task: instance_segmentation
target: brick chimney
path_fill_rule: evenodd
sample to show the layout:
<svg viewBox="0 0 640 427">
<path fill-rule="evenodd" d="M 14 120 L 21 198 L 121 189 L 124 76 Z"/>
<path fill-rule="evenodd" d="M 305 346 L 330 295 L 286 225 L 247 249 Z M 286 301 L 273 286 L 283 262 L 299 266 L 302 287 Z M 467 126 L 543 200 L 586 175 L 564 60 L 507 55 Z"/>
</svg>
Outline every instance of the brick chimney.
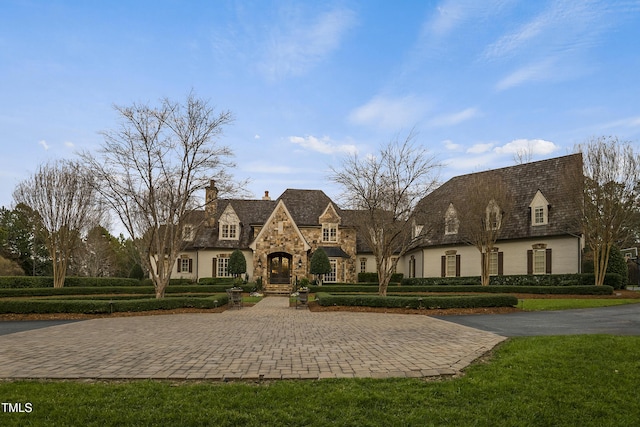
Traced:
<svg viewBox="0 0 640 427">
<path fill-rule="evenodd" d="M 264 195 L 262 199 L 263 200 L 271 200 L 270 196 L 269 195 L 269 191 L 265 191 Z"/>
<path fill-rule="evenodd" d="M 218 191 L 217 187 L 215 185 L 215 180 L 212 179 L 209 186 L 205 188 L 206 206 L 205 204 L 206 221 L 207 225 L 212 226 L 215 224 L 215 216 L 217 211 Z"/>
</svg>

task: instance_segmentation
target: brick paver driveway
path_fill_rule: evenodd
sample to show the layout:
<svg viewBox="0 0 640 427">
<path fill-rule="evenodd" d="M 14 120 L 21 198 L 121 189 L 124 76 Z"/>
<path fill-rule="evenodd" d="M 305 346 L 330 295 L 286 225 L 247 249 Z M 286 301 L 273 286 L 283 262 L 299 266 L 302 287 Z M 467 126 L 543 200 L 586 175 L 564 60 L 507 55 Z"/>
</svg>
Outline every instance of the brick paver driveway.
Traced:
<svg viewBox="0 0 640 427">
<path fill-rule="evenodd" d="M 0 336 L 0 378 L 80 378 L 113 379 L 148 378 L 163 379 L 278 379 L 297 378 L 308 379 L 354 377 L 419 377 L 454 374 L 506 338 L 497 335 L 425 316 L 367 313 L 333 312 L 315 313 L 288 307 L 288 298 L 269 297 L 252 307 L 215 314 L 185 314 L 95 319 Z"/>
</svg>

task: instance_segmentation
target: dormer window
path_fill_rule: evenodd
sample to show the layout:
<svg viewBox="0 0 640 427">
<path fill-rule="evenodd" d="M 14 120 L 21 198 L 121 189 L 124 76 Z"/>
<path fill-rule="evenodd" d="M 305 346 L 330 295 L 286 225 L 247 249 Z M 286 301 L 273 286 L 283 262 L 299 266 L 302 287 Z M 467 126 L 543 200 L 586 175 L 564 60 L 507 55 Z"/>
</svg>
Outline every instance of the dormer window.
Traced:
<svg viewBox="0 0 640 427">
<path fill-rule="evenodd" d="M 450 235 L 458 233 L 459 224 L 459 220 L 457 218 L 457 214 L 456 210 L 451 202 L 445 214 L 445 235 Z"/>
<path fill-rule="evenodd" d="M 192 241 L 194 237 L 193 228 L 191 225 L 185 225 L 183 228 L 183 240 L 186 241 Z"/>
<path fill-rule="evenodd" d="M 531 222 L 532 226 L 536 226 L 547 225 L 549 221 L 548 214 L 549 206 L 548 202 L 542 193 L 538 190 L 531 203 L 529 206 L 531 211 Z"/>
<path fill-rule="evenodd" d="M 237 224 L 221 224 L 220 227 L 221 227 L 220 234 L 220 238 L 224 240 L 237 240 L 238 238 L 237 228 Z"/>
<path fill-rule="evenodd" d="M 337 236 L 338 225 L 336 224 L 323 224 L 322 229 L 322 241 L 325 242 L 330 242 L 334 243 L 338 241 Z"/>
<path fill-rule="evenodd" d="M 229 204 L 220 217 L 219 222 L 219 240 L 239 240 L 239 235 L 240 221 L 238 217 L 230 204 Z"/>
<path fill-rule="evenodd" d="M 501 221 L 502 217 L 500 209 L 496 202 L 492 199 L 486 209 L 486 224 L 487 230 L 496 230 L 500 229 L 501 225 Z"/>
</svg>

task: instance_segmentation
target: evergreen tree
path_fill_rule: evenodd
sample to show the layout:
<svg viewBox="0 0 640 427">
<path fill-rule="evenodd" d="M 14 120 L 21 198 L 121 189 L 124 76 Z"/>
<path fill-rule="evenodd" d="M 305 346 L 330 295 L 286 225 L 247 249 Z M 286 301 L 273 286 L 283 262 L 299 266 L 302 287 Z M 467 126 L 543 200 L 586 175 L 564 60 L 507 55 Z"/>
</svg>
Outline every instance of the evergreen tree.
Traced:
<svg viewBox="0 0 640 427">
<path fill-rule="evenodd" d="M 232 253 L 229 259 L 228 266 L 228 270 L 229 274 L 231 274 L 235 277 L 246 272 L 247 269 L 246 264 L 246 260 L 242 252 L 238 248 L 232 252 Z"/>
<path fill-rule="evenodd" d="M 310 273 L 319 276 L 320 282 L 322 281 L 322 275 L 331 273 L 331 265 L 328 257 L 326 253 L 323 248 L 318 248 L 314 253 L 311 258 L 310 263 Z"/>
</svg>

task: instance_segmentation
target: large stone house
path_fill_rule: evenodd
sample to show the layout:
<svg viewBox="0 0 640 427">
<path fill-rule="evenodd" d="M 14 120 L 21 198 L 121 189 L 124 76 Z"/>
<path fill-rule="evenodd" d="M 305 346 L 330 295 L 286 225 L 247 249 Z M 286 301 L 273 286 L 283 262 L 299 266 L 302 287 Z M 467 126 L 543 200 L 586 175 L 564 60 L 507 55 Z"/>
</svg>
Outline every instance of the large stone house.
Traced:
<svg viewBox="0 0 640 427">
<path fill-rule="evenodd" d="M 296 278 L 309 277 L 309 263 L 313 253 L 320 247 L 327 253 L 333 271 L 324 277 L 324 282 L 356 282 L 356 271 L 375 271 L 375 265 L 369 253 L 357 247 L 356 230 L 350 219 L 349 211 L 342 211 L 322 190 L 308 190 L 288 189 L 275 200 L 271 200 L 267 191 L 261 200 L 219 199 L 213 180 L 206 190 L 207 206 L 204 211 L 196 212 L 192 219 L 200 226 L 187 225 L 194 230 L 184 232 L 187 240 L 186 246 L 179 258 L 172 276 L 197 280 L 210 277 L 228 277 L 227 267 L 231 252 L 238 248 L 242 251 L 247 262 L 247 274 L 250 280 L 261 279 L 264 285 L 272 289 L 288 289 Z"/>
<path fill-rule="evenodd" d="M 230 254 L 235 249 L 241 249 L 247 262 L 249 280 L 261 279 L 264 285 L 273 289 L 287 290 L 297 278 L 310 277 L 309 262 L 314 251 L 321 247 L 329 257 L 333 271 L 324 278 L 324 282 L 355 282 L 359 272 L 375 272 L 375 261 L 369 249 L 358 239 L 352 211 L 342 209 L 321 190 L 288 189 L 273 201 L 267 191 L 261 200 L 219 199 L 213 180 L 206 190 L 207 208 L 193 215 L 193 225 L 188 225 L 184 231 L 186 245 L 177 262 L 172 277 L 198 279 L 213 277 L 228 277 L 227 267 Z M 495 251 L 491 255 L 491 274 L 532 274 L 575 273 L 580 271 L 583 239 L 573 220 L 578 208 L 567 193 L 571 188 L 563 177 L 568 170 L 581 167 L 581 155 L 572 155 L 499 169 L 515 197 L 511 214 L 505 222 Z M 420 213 L 415 224 L 416 245 L 398 261 L 398 272 L 407 277 L 480 276 L 480 253 L 453 230 L 456 209 L 465 209 L 461 191 L 473 174 L 454 177 L 420 201 Z"/>
</svg>

